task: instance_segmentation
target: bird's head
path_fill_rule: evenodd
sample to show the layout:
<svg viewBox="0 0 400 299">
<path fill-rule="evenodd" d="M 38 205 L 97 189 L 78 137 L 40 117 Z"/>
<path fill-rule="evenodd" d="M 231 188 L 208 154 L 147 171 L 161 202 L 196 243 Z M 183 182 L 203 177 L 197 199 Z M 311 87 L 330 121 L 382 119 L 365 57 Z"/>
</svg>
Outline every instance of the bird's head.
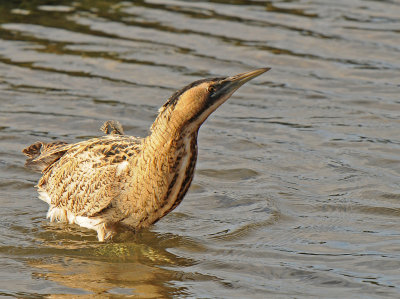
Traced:
<svg viewBox="0 0 400 299">
<path fill-rule="evenodd" d="M 164 105 L 160 108 L 159 115 L 152 128 L 153 131 L 156 125 L 160 125 L 159 120 L 166 126 L 172 126 L 178 129 L 188 132 L 195 132 L 213 111 L 214 111 L 230 97 L 237 89 L 250 80 L 269 70 L 271 68 L 261 68 L 229 77 L 213 78 L 199 80 L 192 83 L 174 93 Z"/>
</svg>

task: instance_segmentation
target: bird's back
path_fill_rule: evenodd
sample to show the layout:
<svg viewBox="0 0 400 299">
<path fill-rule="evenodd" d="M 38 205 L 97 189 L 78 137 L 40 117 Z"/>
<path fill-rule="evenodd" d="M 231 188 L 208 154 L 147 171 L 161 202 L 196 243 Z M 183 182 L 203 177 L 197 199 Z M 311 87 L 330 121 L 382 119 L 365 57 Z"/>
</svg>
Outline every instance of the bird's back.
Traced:
<svg viewBox="0 0 400 299">
<path fill-rule="evenodd" d="M 130 136 L 113 134 L 73 144 L 68 144 L 63 142 L 53 143 L 36 142 L 22 151 L 28 156 L 26 164 L 31 169 L 42 172 L 42 176 L 37 185 L 41 198 L 52 206 L 63 208 L 77 216 L 92 216 L 106 208 L 111 202 L 120 188 L 118 184 L 123 178 L 124 170 L 128 164 L 127 160 L 136 155 L 140 150 L 141 140 Z"/>
</svg>

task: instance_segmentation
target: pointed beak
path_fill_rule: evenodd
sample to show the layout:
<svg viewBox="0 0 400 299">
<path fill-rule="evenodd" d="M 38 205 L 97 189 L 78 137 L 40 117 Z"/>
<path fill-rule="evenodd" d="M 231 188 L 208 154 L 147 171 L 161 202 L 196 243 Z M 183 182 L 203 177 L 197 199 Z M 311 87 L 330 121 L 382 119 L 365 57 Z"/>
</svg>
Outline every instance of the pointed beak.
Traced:
<svg viewBox="0 0 400 299">
<path fill-rule="evenodd" d="M 226 78 L 224 81 L 228 82 L 232 82 L 232 84 L 239 87 L 250 80 L 270 70 L 270 68 L 262 68 L 243 73 L 233 76 Z"/>
<path fill-rule="evenodd" d="M 245 83 L 258 76 L 270 70 L 270 68 L 262 68 L 239 74 L 232 76 L 226 78 L 221 81 L 221 85 L 223 86 L 219 92 L 220 96 L 224 95 L 228 95 L 229 96 Z"/>
</svg>

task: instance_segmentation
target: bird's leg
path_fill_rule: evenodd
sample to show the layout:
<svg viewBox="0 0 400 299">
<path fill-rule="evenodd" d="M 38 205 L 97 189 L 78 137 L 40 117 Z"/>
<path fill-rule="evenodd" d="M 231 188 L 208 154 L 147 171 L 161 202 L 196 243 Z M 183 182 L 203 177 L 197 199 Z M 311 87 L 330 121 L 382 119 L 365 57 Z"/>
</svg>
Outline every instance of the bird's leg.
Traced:
<svg viewBox="0 0 400 299">
<path fill-rule="evenodd" d="M 97 230 L 97 236 L 99 241 L 102 242 L 109 240 L 111 240 L 113 236 L 117 233 L 116 227 L 114 225 L 105 223 L 102 223 L 98 225 Z"/>
</svg>

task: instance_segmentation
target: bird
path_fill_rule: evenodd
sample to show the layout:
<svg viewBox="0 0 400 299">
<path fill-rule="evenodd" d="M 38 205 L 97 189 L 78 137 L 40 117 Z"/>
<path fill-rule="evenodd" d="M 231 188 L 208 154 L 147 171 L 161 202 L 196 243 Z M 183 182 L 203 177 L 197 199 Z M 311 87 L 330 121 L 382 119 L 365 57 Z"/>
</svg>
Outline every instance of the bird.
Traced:
<svg viewBox="0 0 400 299">
<path fill-rule="evenodd" d="M 38 141 L 22 150 L 27 157 L 25 166 L 42 174 L 36 186 L 40 199 L 50 205 L 46 216 L 52 222 L 66 222 L 97 231 L 97 240 L 103 242 L 111 239 L 121 231 L 129 230 L 136 232 L 155 223 L 178 206 L 186 194 L 193 179 L 198 150 L 197 139 L 199 128 L 209 116 L 213 112 L 229 98 L 237 89 L 250 80 L 270 70 L 270 68 L 261 68 L 231 76 L 210 78 L 198 80 L 175 92 L 160 109 L 147 137 L 141 138 L 125 135 L 122 125 L 117 121 L 106 121 L 101 129 L 106 135 L 75 143 L 57 141 L 49 143 Z"/>
</svg>

